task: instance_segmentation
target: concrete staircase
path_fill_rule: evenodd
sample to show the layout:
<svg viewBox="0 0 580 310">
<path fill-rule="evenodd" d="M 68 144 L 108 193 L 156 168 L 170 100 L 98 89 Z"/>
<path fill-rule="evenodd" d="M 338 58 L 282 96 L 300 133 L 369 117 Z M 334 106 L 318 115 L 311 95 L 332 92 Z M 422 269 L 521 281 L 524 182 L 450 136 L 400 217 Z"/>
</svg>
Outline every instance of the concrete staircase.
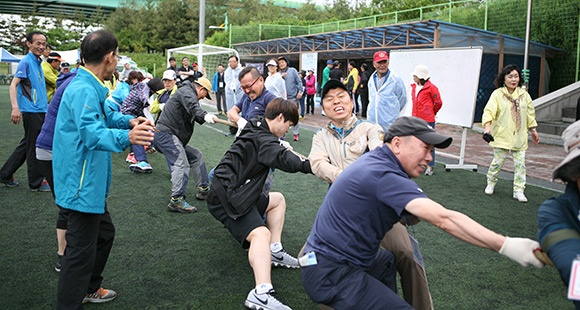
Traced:
<svg viewBox="0 0 580 310">
<path fill-rule="evenodd" d="M 575 121 L 576 115 L 576 106 L 580 97 L 580 82 L 576 82 L 563 88 L 536 99 L 533 102 L 536 112 L 536 119 L 538 123 L 537 129 L 540 134 L 541 141 L 545 143 L 562 145 L 560 137 L 562 133 L 569 125 Z"/>
</svg>

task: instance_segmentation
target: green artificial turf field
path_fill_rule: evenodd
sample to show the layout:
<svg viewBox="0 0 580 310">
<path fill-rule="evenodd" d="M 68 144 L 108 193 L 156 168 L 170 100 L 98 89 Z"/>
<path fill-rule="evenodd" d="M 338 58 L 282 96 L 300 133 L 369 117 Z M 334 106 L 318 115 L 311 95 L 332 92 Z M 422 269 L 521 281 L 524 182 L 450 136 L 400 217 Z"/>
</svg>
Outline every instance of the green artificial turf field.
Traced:
<svg viewBox="0 0 580 310">
<path fill-rule="evenodd" d="M 166 208 L 170 194 L 170 175 L 162 154 L 148 155 L 154 170 L 151 175 L 137 175 L 129 171 L 125 152 L 113 155 L 113 179 L 108 205 L 117 230 L 115 242 L 104 275 L 104 287 L 116 290 L 119 294 L 116 300 L 103 305 L 85 305 L 87 309 L 241 309 L 247 293 L 255 286 L 246 254 L 223 227 L 208 213 L 204 203 L 194 199 L 195 189 L 191 181 L 188 189 L 189 201 L 200 210 L 194 214 L 169 213 Z M 565 287 L 553 266 L 542 269 L 523 268 L 499 254 L 463 243 L 428 224 L 422 223 L 413 228 L 422 248 L 435 309 L 572 309 L 572 303 L 566 300 Z M 27 185 L 25 164 L 14 176 L 22 184 L 16 188 L 0 187 L 0 309 L 53 309 L 55 305 L 58 275 L 53 269 L 56 255 L 55 221 L 58 212 L 50 193 L 31 192 Z M 467 171 L 444 172 L 441 165 L 437 165 L 434 176 L 416 180 L 431 198 L 449 208 L 463 212 L 500 234 L 536 238 L 536 210 L 540 203 L 558 192 L 531 186 L 525 188 L 529 203 L 523 204 L 511 199 L 511 181 L 501 180 L 496 188 L 497 195 L 484 195 L 485 179 L 483 175 Z M 292 174 L 276 171 L 274 189 L 285 195 L 288 206 L 283 241 L 285 248 L 295 256 L 304 243 L 328 185 L 312 175 Z M 203 152 L 208 170 L 215 166 L 233 139 L 223 136 L 227 129 L 224 125 L 197 125 L 191 143 Z M 302 288 L 299 270 L 274 269 L 272 273 L 273 284 L 282 300 L 294 309 L 318 309 Z M 0 164 L 4 163 L 23 135 L 22 125 L 11 125 L 8 86 L 1 85 L 0 90 Z M 299 153 L 308 154 L 313 133 L 303 129 L 300 141 L 291 143 Z"/>
</svg>

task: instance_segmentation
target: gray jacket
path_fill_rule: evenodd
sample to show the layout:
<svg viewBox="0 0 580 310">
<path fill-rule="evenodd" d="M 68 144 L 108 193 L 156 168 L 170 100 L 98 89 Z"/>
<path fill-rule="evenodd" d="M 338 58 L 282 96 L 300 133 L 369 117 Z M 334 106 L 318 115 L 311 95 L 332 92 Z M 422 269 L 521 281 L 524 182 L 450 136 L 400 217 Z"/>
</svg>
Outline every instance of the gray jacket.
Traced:
<svg viewBox="0 0 580 310">
<path fill-rule="evenodd" d="M 205 123 L 204 116 L 208 113 L 201 108 L 198 99 L 198 94 L 193 84 L 188 81 L 184 81 L 167 103 L 157 122 L 156 129 L 162 132 L 168 132 L 178 137 L 184 145 L 188 143 L 193 133 L 195 122 L 201 124 Z"/>
<path fill-rule="evenodd" d="M 292 67 L 287 67 L 285 71 L 286 75 L 284 78 L 285 79 L 286 87 L 287 98 L 292 99 L 296 98 L 298 93 L 303 93 L 303 86 L 302 81 L 296 69 Z"/>
</svg>

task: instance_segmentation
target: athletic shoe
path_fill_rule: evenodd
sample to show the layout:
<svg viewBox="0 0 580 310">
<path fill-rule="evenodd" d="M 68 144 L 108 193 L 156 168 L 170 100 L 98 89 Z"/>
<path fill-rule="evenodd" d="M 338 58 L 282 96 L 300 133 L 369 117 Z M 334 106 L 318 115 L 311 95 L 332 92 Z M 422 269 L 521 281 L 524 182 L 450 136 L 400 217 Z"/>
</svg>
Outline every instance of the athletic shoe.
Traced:
<svg viewBox="0 0 580 310">
<path fill-rule="evenodd" d="M 1 183 L 10 188 L 13 188 L 19 186 L 19 183 L 14 180 L 14 177 L 11 177 L 9 180 L 1 181 L 0 182 Z"/>
<path fill-rule="evenodd" d="M 484 192 L 488 195 L 492 195 L 494 192 L 494 187 L 496 186 L 492 185 L 487 185 Z"/>
<path fill-rule="evenodd" d="M 40 187 L 39 188 L 31 189 L 31 191 L 36 192 L 40 191 L 41 192 L 50 192 L 51 190 L 51 189 L 46 180 L 43 180 Z"/>
<path fill-rule="evenodd" d="M 519 201 L 524 203 L 528 202 L 528 200 L 522 191 L 517 191 L 513 192 L 513 198 Z"/>
<path fill-rule="evenodd" d="M 55 264 L 55 268 L 54 268 L 56 272 L 60 272 L 61 270 L 61 260 L 63 256 L 63 255 L 56 254 L 58 255 L 57 260 Z"/>
<path fill-rule="evenodd" d="M 228 133 L 224 135 L 227 137 L 235 137 L 235 134 L 233 133 Z"/>
<path fill-rule="evenodd" d="M 205 200 L 207 197 L 209 193 L 209 186 L 203 186 L 201 187 L 197 187 L 197 191 L 195 197 L 198 200 Z"/>
<path fill-rule="evenodd" d="M 291 308 L 285 305 L 277 299 L 274 289 L 270 289 L 267 293 L 261 294 L 257 294 L 256 290 L 254 289 L 249 293 L 245 302 L 244 301 L 244 306 L 250 309 L 259 310 L 291 310 Z"/>
<path fill-rule="evenodd" d="M 134 153 L 130 152 L 127 156 L 126 158 L 126 162 L 129 163 L 133 164 L 137 164 L 137 160 L 135 158 Z"/>
<path fill-rule="evenodd" d="M 432 171 L 434 170 L 433 167 L 429 166 L 426 169 L 424 174 L 427 176 L 429 176 L 433 175 L 434 172 Z"/>
<path fill-rule="evenodd" d="M 223 111 L 218 111 L 218 115 L 224 115 Z"/>
<path fill-rule="evenodd" d="M 296 258 L 292 256 L 283 249 L 278 252 L 273 252 L 271 253 L 271 257 L 272 265 L 276 267 L 295 268 L 299 268 L 299 264 L 297 258 Z"/>
<path fill-rule="evenodd" d="M 299 135 L 295 134 L 293 135 L 294 141 L 299 141 Z"/>
<path fill-rule="evenodd" d="M 304 115 L 301 115 L 299 119 L 302 120 L 304 119 Z"/>
<path fill-rule="evenodd" d="M 117 297 L 117 293 L 115 291 L 111 290 L 105 289 L 101 286 L 97 291 L 91 294 L 87 294 L 84 298 L 82 302 L 83 304 L 86 303 L 103 303 L 111 301 Z"/>
<path fill-rule="evenodd" d="M 146 146 L 146 154 L 153 154 L 157 153 L 156 149 L 152 146 L 148 146 L 147 148 Z"/>
<path fill-rule="evenodd" d="M 144 161 L 140 161 L 139 163 L 135 164 L 131 164 L 129 167 L 130 170 L 135 173 L 152 173 L 152 168 L 150 164 Z"/>
<path fill-rule="evenodd" d="M 184 197 L 172 197 L 168 205 L 168 210 L 173 212 L 188 213 L 192 213 L 197 211 L 196 207 L 191 205 L 185 201 Z"/>
</svg>

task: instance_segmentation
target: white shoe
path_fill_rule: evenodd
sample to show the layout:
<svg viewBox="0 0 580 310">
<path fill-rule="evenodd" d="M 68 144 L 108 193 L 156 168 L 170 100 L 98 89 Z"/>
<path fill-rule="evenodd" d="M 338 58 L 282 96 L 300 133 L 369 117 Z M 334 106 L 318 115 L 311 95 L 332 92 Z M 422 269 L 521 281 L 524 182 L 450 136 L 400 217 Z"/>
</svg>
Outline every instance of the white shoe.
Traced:
<svg viewBox="0 0 580 310">
<path fill-rule="evenodd" d="M 294 257 L 288 253 L 283 249 L 280 251 L 275 253 L 271 253 L 271 262 L 274 267 L 282 267 L 295 269 L 300 267 L 297 258 Z"/>
<path fill-rule="evenodd" d="M 246 300 L 244 306 L 250 309 L 259 310 L 291 310 L 291 308 L 285 305 L 276 298 L 275 291 L 272 289 L 264 294 L 257 294 L 254 288 L 248 295 Z"/>
<path fill-rule="evenodd" d="M 520 202 L 528 202 L 528 200 L 522 191 L 517 191 L 513 193 L 513 198 L 519 201 Z"/>
<path fill-rule="evenodd" d="M 427 167 L 424 174 L 427 176 L 429 176 L 433 175 L 433 169 L 434 171 L 433 167 L 429 166 L 427 166 Z"/>
<path fill-rule="evenodd" d="M 484 192 L 488 195 L 492 195 L 494 192 L 494 187 L 496 186 L 492 185 L 487 185 Z"/>
</svg>

